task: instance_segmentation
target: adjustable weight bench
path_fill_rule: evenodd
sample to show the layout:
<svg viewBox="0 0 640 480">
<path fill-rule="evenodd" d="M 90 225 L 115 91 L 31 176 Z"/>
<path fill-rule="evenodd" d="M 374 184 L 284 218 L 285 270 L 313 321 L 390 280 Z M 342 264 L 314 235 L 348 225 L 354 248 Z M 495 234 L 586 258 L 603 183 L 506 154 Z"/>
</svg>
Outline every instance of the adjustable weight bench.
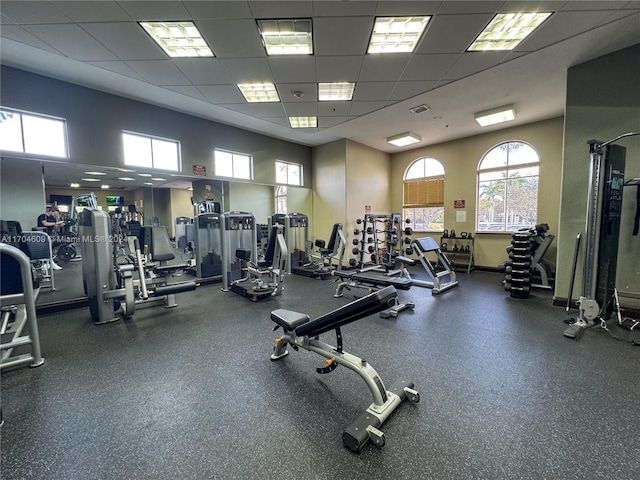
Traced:
<svg viewBox="0 0 640 480">
<path fill-rule="evenodd" d="M 376 370 L 363 359 L 343 351 L 342 338 L 340 327 L 385 309 L 396 300 L 397 292 L 393 286 L 389 286 L 374 292 L 312 320 L 305 314 L 282 309 L 271 311 L 271 318 L 277 325 L 273 329 L 283 328 L 284 334 L 275 341 L 274 353 L 270 356 L 272 361 L 278 360 L 288 354 L 287 345 L 291 345 L 294 350 L 301 348 L 317 353 L 327 359 L 325 367 L 316 369 L 317 373 L 326 374 L 334 370 L 338 365 L 342 365 L 357 373 L 366 383 L 373 397 L 373 402 L 342 434 L 343 444 L 354 452 L 359 453 L 370 440 L 378 447 L 384 446 L 385 440 L 383 432 L 378 429 L 392 412 L 407 398 L 414 403 L 419 402 L 419 393 L 413 389 L 415 383 L 401 379 L 387 390 Z M 336 330 L 337 346 L 331 346 L 319 340 L 318 336 L 331 330 Z"/>
</svg>

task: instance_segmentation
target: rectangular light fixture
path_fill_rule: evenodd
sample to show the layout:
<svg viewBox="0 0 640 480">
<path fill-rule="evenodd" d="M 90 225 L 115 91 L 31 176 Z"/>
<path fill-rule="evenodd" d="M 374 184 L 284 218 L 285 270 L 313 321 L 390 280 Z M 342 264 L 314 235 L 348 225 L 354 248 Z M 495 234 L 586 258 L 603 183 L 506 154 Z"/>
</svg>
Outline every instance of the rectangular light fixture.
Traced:
<svg viewBox="0 0 640 480">
<path fill-rule="evenodd" d="M 313 116 L 314 117 L 289 117 L 289 121 L 292 128 L 313 128 L 317 127 L 317 117 Z"/>
<path fill-rule="evenodd" d="M 280 100 L 278 93 L 273 83 L 257 83 L 253 84 L 239 84 L 237 85 L 248 103 L 263 102 L 279 102 Z"/>
<path fill-rule="evenodd" d="M 268 55 L 308 55 L 313 54 L 312 27 L 312 23 L 310 19 L 283 19 L 281 20 L 257 20 L 258 28 Z"/>
<path fill-rule="evenodd" d="M 171 57 L 214 57 L 213 53 L 193 22 L 183 21 L 185 22 L 138 22 L 157 44 Z"/>
<path fill-rule="evenodd" d="M 431 17 L 429 16 L 411 16 L 407 17 L 377 17 L 373 29 L 367 53 L 409 53 L 413 51 Z"/>
<path fill-rule="evenodd" d="M 468 49 L 467 51 L 488 51 L 492 50 L 503 51 L 508 51 L 512 50 L 523 40 L 528 36 L 549 17 L 552 13 L 532 13 L 508 13 L 496 14 L 489 24 L 478 36 Z"/>
<path fill-rule="evenodd" d="M 482 127 L 487 126 L 516 119 L 516 113 L 512 104 L 507 106 L 499 107 L 474 114 L 476 120 Z"/>
<path fill-rule="evenodd" d="M 415 143 L 419 142 L 423 139 L 418 135 L 411 132 L 407 132 L 402 134 L 397 135 L 387 138 L 387 142 L 393 145 L 400 147 L 406 146 Z"/>
<path fill-rule="evenodd" d="M 353 94 L 355 87 L 355 83 L 343 82 L 336 82 L 332 83 L 318 83 L 318 101 L 348 101 L 352 100 Z"/>
</svg>

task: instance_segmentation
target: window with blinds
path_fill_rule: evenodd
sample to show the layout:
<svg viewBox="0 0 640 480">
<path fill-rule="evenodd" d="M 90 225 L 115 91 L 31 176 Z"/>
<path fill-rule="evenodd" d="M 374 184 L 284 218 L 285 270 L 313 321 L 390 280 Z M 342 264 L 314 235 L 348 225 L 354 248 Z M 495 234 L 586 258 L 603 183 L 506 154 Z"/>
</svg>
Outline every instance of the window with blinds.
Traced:
<svg viewBox="0 0 640 480">
<path fill-rule="evenodd" d="M 434 177 L 418 180 L 409 180 L 404 182 L 404 198 L 403 203 L 405 208 L 420 207 L 437 207 L 444 206 L 444 177 Z"/>
</svg>

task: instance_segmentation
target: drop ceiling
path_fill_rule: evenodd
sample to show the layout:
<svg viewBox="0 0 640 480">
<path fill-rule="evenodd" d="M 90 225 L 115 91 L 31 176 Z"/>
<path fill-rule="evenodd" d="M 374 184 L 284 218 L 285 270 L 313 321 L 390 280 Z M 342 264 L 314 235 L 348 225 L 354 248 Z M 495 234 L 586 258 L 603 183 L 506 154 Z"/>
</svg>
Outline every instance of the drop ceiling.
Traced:
<svg viewBox="0 0 640 480">
<path fill-rule="evenodd" d="M 640 1 L 117 1 L 1 1 L 1 62 L 10 66 L 310 146 L 319 145 L 345 137 L 389 153 L 404 150 L 386 143 L 386 138 L 409 130 L 423 139 L 409 149 L 563 115 L 567 68 L 640 42 Z M 554 14 L 512 52 L 465 52 L 469 45 L 497 12 L 546 11 Z M 428 15 L 432 17 L 414 53 L 366 55 L 369 37 L 376 16 Z M 171 59 L 154 43 L 137 21 L 193 20 L 216 56 L 212 58 Z M 258 34 L 256 20 L 277 18 L 312 18 L 314 55 L 268 57 Z M 258 81 L 275 83 L 282 102 L 263 104 L 248 104 L 235 84 Z M 502 125 L 481 129 L 474 120 L 474 113 L 506 104 L 514 104 L 518 119 Z M 356 82 L 353 101 L 317 102 L 317 82 Z M 318 128 L 293 129 L 289 126 L 288 116 L 318 116 Z M 417 116 L 409 109 L 424 104 L 431 108 Z"/>
</svg>

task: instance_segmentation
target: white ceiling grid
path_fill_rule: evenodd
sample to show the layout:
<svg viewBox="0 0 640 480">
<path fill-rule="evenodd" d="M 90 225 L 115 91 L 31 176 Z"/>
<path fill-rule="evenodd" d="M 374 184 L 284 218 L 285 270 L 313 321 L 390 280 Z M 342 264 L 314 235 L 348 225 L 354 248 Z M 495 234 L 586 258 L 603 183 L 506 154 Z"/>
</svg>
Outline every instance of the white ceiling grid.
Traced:
<svg viewBox="0 0 640 480">
<path fill-rule="evenodd" d="M 564 105 L 564 81 L 567 67 L 640 42 L 640 1 L 182 1 L 1 1 L 0 8 L 2 27 L 1 59 L 4 64 L 181 111 L 307 145 L 318 145 L 340 138 L 349 138 L 390 153 L 400 149 L 386 143 L 386 137 L 409 130 L 423 137 L 422 146 L 482 132 L 473 119 L 473 112 L 514 102 L 519 117 L 509 126 L 562 115 Z M 465 52 L 469 45 L 497 12 L 551 11 L 555 14 L 512 52 Z M 365 54 L 375 16 L 428 15 L 433 17 L 413 54 Z M 268 57 L 257 32 L 256 18 L 312 18 L 314 55 Z M 194 21 L 214 53 L 214 58 L 170 59 L 136 22 L 164 20 Z M 275 82 L 282 102 L 271 104 L 247 104 L 235 84 L 246 82 Z M 356 82 L 353 101 L 317 102 L 317 82 Z M 291 129 L 288 116 L 318 116 L 318 128 Z M 432 106 L 429 113 L 415 117 L 408 109 L 422 103 Z"/>
</svg>

